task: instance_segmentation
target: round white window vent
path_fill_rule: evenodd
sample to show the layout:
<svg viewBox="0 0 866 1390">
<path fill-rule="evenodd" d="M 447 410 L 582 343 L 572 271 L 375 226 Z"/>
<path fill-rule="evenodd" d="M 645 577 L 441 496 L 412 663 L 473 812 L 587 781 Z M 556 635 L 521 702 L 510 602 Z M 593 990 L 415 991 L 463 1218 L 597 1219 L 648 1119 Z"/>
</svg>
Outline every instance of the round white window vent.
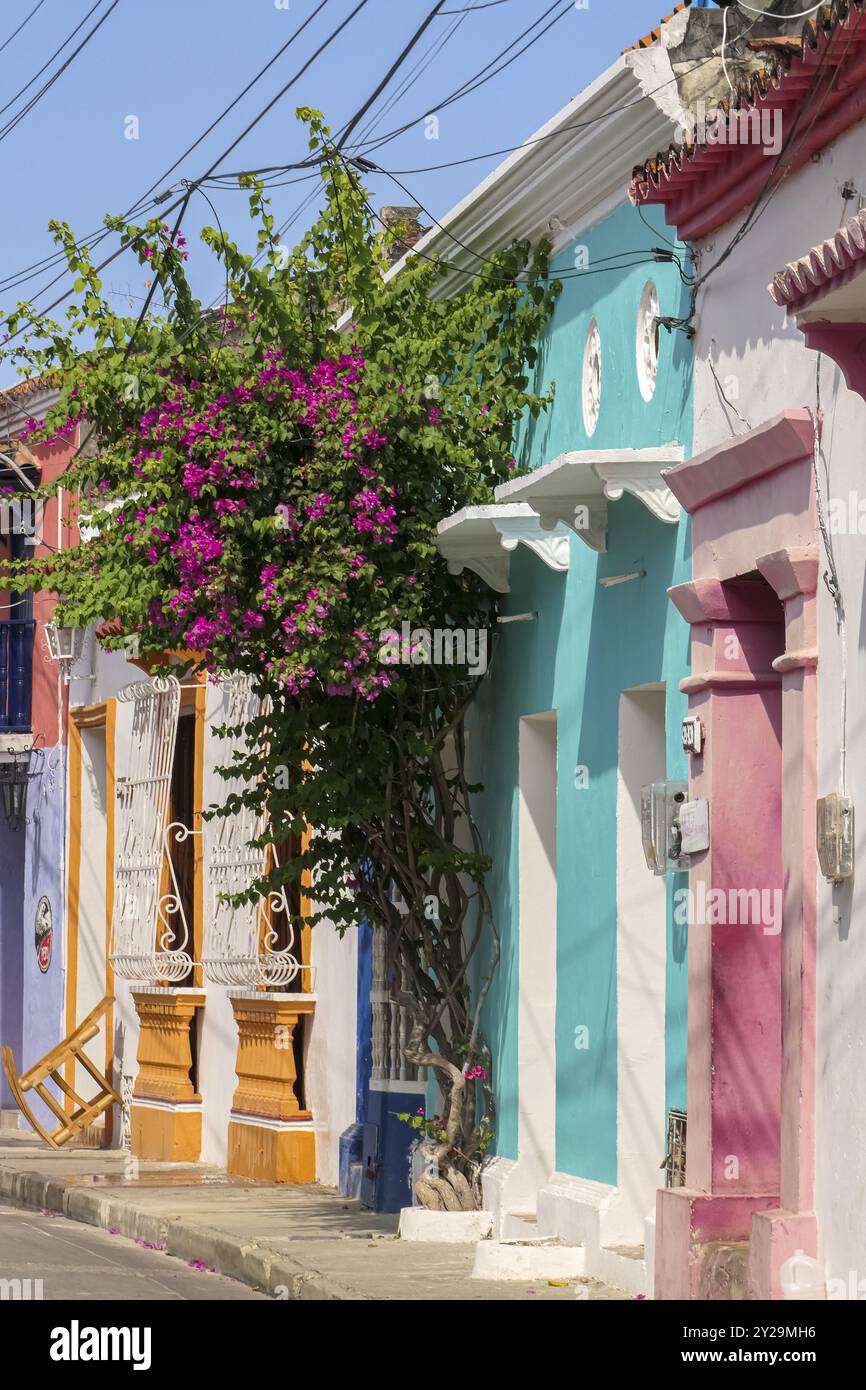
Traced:
<svg viewBox="0 0 866 1390">
<path fill-rule="evenodd" d="M 590 437 L 595 431 L 599 419 L 601 387 L 601 342 L 597 322 L 593 319 L 588 330 L 584 352 L 582 379 L 582 399 L 584 428 Z"/>
<path fill-rule="evenodd" d="M 640 390 L 645 401 L 651 401 L 656 387 L 659 357 L 659 304 L 657 291 L 653 282 L 649 281 L 644 288 L 638 312 L 636 350 L 637 371 Z"/>
</svg>

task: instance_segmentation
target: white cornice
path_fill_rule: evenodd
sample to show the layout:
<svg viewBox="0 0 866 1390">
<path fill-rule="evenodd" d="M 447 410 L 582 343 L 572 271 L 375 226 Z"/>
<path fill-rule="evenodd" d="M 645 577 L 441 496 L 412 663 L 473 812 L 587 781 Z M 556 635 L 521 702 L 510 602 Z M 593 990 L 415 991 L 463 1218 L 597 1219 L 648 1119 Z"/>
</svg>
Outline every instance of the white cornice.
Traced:
<svg viewBox="0 0 866 1390">
<path fill-rule="evenodd" d="M 667 57 L 653 48 L 624 54 L 491 173 L 412 249 L 420 254 L 438 254 L 462 271 L 478 271 L 479 258 L 456 244 L 448 232 L 482 255 L 524 237 L 534 240 L 554 235 L 561 244 L 564 238 L 549 226 L 552 218 L 575 235 L 619 191 L 624 201 L 634 166 L 671 143 L 676 127 L 676 86 Z M 458 289 L 463 275 L 452 272 L 444 277 L 436 292 L 444 297 Z M 388 274 L 397 275 L 408 258 L 401 259 Z"/>
<path fill-rule="evenodd" d="M 608 449 L 566 452 L 527 475 L 496 487 L 495 494 L 500 503 L 525 503 L 537 513 L 543 531 L 552 531 L 567 527 L 594 551 L 605 552 L 608 502 L 618 500 L 627 492 L 636 497 L 658 520 L 674 525 L 680 517 L 680 506 L 662 476 L 662 470 L 682 462 L 684 455 L 681 445 L 669 444 L 657 447 Z"/>
<path fill-rule="evenodd" d="M 566 528 L 559 525 L 545 531 L 532 507 L 523 503 L 508 503 L 463 508 L 438 524 L 437 548 L 448 563 L 449 572 L 456 575 L 468 568 L 477 574 L 494 590 L 501 593 L 509 592 L 510 557 L 519 544 L 526 546 L 550 568 L 558 572 L 566 572 L 569 566 L 569 538 Z"/>
</svg>

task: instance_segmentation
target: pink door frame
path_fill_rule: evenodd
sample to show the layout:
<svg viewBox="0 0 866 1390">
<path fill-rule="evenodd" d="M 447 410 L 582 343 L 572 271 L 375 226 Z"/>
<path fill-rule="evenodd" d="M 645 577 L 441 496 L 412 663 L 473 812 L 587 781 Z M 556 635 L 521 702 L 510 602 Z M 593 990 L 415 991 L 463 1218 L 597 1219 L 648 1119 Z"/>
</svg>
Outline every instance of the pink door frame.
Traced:
<svg viewBox="0 0 866 1390">
<path fill-rule="evenodd" d="M 795 1252 L 817 1257 L 814 1187 L 816 853 L 815 842 L 817 677 L 816 596 L 818 557 L 813 455 L 814 427 L 810 411 L 790 408 L 772 420 L 666 472 L 666 481 L 692 518 L 693 580 L 668 591 L 692 629 L 692 675 L 681 685 L 706 731 L 705 750 L 691 761 L 690 794 L 710 800 L 710 849 L 690 867 L 691 903 L 705 903 L 712 888 L 730 896 L 750 890 L 781 890 L 781 926 L 762 915 L 741 925 L 702 924 L 690 910 L 687 1187 L 658 1192 L 655 1297 L 665 1299 L 780 1298 L 780 1266 Z"/>
</svg>

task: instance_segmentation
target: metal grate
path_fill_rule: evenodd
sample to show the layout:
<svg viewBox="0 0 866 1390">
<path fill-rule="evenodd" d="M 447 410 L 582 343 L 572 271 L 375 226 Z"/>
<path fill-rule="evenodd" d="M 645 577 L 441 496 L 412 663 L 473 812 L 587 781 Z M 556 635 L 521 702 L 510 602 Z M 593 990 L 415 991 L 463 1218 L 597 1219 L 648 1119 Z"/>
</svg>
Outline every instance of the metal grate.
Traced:
<svg viewBox="0 0 866 1390">
<path fill-rule="evenodd" d="M 665 1169 L 665 1186 L 670 1188 L 685 1186 L 686 1176 L 686 1157 L 687 1115 L 685 1111 L 672 1109 L 668 1114 L 667 1142 L 665 1158 L 661 1166 Z"/>
<path fill-rule="evenodd" d="M 0 622 L 0 732 L 30 732 L 31 726 L 32 668 L 35 622 L 29 619 L 13 619 Z"/>
</svg>

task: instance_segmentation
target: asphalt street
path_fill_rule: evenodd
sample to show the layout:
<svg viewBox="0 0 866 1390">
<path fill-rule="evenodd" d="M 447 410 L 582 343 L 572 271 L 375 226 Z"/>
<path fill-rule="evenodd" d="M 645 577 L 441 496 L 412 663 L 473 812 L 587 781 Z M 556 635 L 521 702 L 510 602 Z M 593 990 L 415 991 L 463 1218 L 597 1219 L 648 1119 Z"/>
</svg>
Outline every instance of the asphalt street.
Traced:
<svg viewBox="0 0 866 1390">
<path fill-rule="evenodd" d="M 18 1206 L 5 1199 L 0 1202 L 0 1300 L 18 1299 L 66 1302 L 169 1300 L 200 1301 L 273 1301 L 242 1284 L 206 1269 L 192 1268 L 181 1260 L 123 1237 L 63 1217 Z"/>
</svg>

